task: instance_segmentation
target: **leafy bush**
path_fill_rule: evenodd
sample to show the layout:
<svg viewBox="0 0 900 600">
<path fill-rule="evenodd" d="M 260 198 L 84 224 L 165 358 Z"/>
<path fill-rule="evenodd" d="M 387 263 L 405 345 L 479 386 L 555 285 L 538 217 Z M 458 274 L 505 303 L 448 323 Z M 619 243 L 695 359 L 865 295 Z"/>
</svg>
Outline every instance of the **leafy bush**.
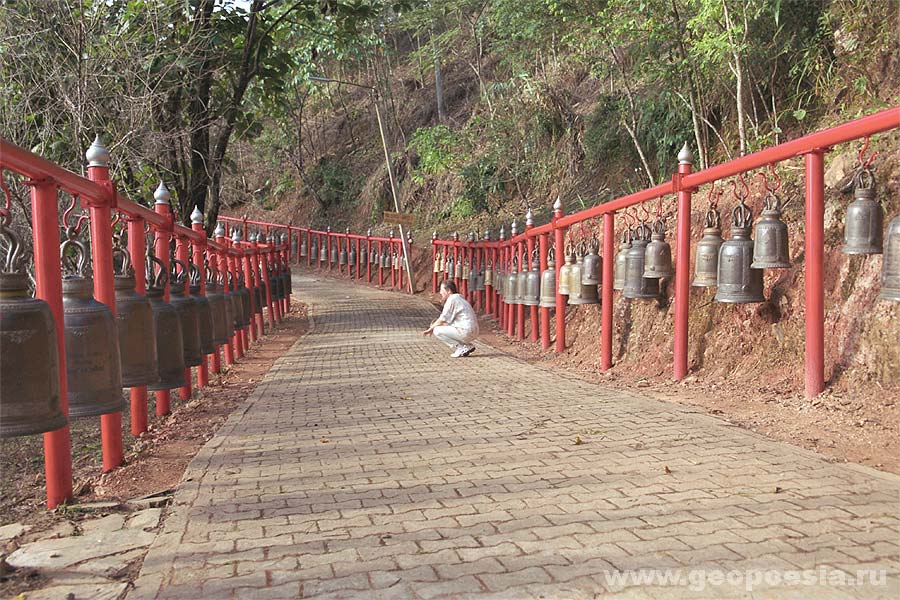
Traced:
<svg viewBox="0 0 900 600">
<path fill-rule="evenodd" d="M 315 165 L 310 174 L 310 181 L 327 207 L 354 201 L 358 198 L 361 187 L 360 178 L 354 176 L 348 165 L 342 159 L 331 156 L 325 156 Z"/>
<path fill-rule="evenodd" d="M 459 156 L 454 156 L 454 148 L 459 145 L 455 135 L 446 125 L 438 125 L 433 127 L 418 128 L 413 134 L 409 142 L 409 150 L 415 150 L 418 156 L 418 162 L 417 167 L 413 173 L 413 180 L 417 183 L 423 183 L 426 175 L 439 175 L 451 169 L 459 160 Z"/>
</svg>

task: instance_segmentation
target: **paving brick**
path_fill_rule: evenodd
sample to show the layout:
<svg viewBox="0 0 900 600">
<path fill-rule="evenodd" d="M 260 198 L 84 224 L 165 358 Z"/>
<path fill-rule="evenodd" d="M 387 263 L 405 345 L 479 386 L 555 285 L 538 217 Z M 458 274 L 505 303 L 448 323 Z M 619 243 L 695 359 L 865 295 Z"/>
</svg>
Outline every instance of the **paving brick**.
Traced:
<svg viewBox="0 0 900 600">
<path fill-rule="evenodd" d="M 295 294 L 310 306 L 311 331 L 280 358 L 249 398 L 189 466 L 162 529 L 143 564 L 133 600 L 172 598 L 290 598 L 314 596 L 321 600 L 461 598 L 500 599 L 544 598 L 591 599 L 605 591 L 604 575 L 615 570 L 708 567 L 797 569 L 827 565 L 849 571 L 859 565 L 900 571 L 900 486 L 896 478 L 874 476 L 720 424 L 688 407 L 654 401 L 631 392 L 594 385 L 536 368 L 480 345 L 478 353 L 449 365 L 445 347 L 419 334 L 436 312 L 423 300 L 315 275 L 295 274 Z M 680 588 L 660 588 L 621 598 L 685 598 Z M 850 597 L 875 597 L 884 590 L 861 589 Z M 594 430 L 581 436 L 588 443 L 574 447 L 574 433 Z"/>
</svg>

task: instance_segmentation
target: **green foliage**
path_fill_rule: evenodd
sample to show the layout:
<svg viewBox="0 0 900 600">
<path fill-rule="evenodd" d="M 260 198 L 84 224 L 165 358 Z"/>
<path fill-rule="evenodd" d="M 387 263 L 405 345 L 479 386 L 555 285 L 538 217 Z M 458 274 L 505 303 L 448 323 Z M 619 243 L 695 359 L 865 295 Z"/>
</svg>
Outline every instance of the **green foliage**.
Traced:
<svg viewBox="0 0 900 600">
<path fill-rule="evenodd" d="M 360 179 L 354 175 L 351 165 L 346 160 L 331 156 L 325 156 L 314 166 L 309 175 L 309 181 L 316 189 L 325 206 L 330 207 L 354 203 L 358 198 L 361 188 Z"/>
<path fill-rule="evenodd" d="M 420 184 L 424 182 L 426 175 L 440 175 L 454 167 L 461 160 L 459 144 L 455 134 L 445 125 L 438 125 L 433 127 L 418 128 L 411 137 L 408 146 L 409 150 L 417 152 L 418 161 L 413 176 L 414 181 Z"/>
</svg>

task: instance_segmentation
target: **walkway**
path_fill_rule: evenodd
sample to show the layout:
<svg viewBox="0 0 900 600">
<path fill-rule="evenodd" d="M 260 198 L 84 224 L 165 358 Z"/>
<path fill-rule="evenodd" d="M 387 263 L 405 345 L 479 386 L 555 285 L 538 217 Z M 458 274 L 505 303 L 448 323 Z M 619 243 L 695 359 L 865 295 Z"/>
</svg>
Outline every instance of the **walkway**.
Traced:
<svg viewBox="0 0 900 600">
<path fill-rule="evenodd" d="M 421 299 L 295 274 L 295 295 L 311 306 L 312 329 L 275 366 L 244 407 L 238 410 L 192 461 L 130 598 L 486 598 L 896 598 L 900 592 L 900 479 L 861 467 L 833 464 L 812 453 L 741 430 L 687 408 L 589 384 L 539 370 L 482 345 L 472 357 L 451 361 L 445 346 L 418 333 L 437 312 Z M 875 585 L 841 585 L 859 569 L 874 569 Z M 779 585 L 781 578 L 799 577 L 804 585 Z M 614 580 L 637 575 L 665 580 Z"/>
</svg>

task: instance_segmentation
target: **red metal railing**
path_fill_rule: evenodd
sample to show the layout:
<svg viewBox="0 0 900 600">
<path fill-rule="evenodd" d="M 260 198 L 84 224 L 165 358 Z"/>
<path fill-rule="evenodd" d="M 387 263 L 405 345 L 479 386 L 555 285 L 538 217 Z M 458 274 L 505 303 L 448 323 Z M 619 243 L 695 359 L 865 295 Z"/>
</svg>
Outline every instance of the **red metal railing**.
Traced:
<svg viewBox="0 0 900 600">
<path fill-rule="evenodd" d="M 57 326 L 57 349 L 60 361 L 60 392 L 63 411 L 68 414 L 61 271 L 59 254 L 60 232 L 58 193 L 63 190 L 78 198 L 81 207 L 89 210 L 95 298 L 115 311 L 113 259 L 112 213 L 117 212 L 127 222 L 129 251 L 133 261 L 136 293 L 146 292 L 145 271 L 145 226 L 149 226 L 156 236 L 156 254 L 168 270 L 170 238 L 176 239 L 177 257 L 187 263 L 190 245 L 193 249 L 193 263 L 203 272 L 206 260 L 237 277 L 241 273 L 252 293 L 257 286 L 265 286 L 270 324 L 278 322 L 290 306 L 284 298 L 277 307 L 272 303 L 267 264 L 273 261 L 287 266 L 289 248 L 278 240 L 261 244 L 228 240 L 220 234 L 214 241 L 205 237 L 201 216 L 190 229 L 176 224 L 163 189 L 153 211 L 129 200 L 118 192 L 107 167 L 108 153 L 97 140 L 88 152 L 88 177 L 84 178 L 0 138 L 0 167 L 24 176 L 31 191 L 36 297 L 48 303 Z M 45 466 L 47 485 L 47 504 L 51 508 L 72 498 L 72 474 L 70 434 L 67 426 L 44 434 Z M 108 471 L 120 465 L 123 459 L 121 411 L 101 416 L 103 470 Z M 147 387 L 130 388 L 131 431 L 136 436 L 148 429 Z M 251 328 L 236 330 L 235 336 L 224 345 L 226 364 L 233 364 L 235 350 L 238 357 L 264 327 L 262 316 Z M 196 370 L 199 387 L 209 386 L 208 370 L 220 372 L 220 349 L 219 345 Z M 168 414 L 170 407 L 170 391 L 156 391 L 157 415 Z M 188 385 L 179 390 L 182 400 L 191 397 L 189 368 L 187 375 Z M 206 295 L 205 278 L 201 276 L 201 294 Z M 164 297 L 169 300 L 169 287 L 167 282 Z M 262 282 L 256 275 L 261 270 Z M 185 295 L 191 293 L 186 284 Z"/>
<path fill-rule="evenodd" d="M 560 265 L 566 233 L 573 226 L 602 216 L 601 351 L 601 371 L 612 368 L 613 288 L 615 245 L 615 216 L 619 211 L 673 194 L 677 194 L 674 303 L 673 380 L 681 380 L 688 372 L 688 317 L 691 273 L 690 252 L 692 194 L 701 186 L 800 156 L 805 158 L 805 292 L 806 310 L 805 387 L 807 396 L 815 396 L 824 389 L 824 156 L 832 146 L 863 138 L 900 127 L 900 106 L 889 109 L 693 173 L 690 153 L 679 157 L 678 170 L 669 181 L 566 216 L 561 203 L 555 203 L 550 223 L 535 227 L 528 218 L 523 233 L 514 231 L 508 240 L 502 228 L 499 241 L 432 238 L 432 258 L 435 262 L 440 255 L 452 256 L 454 266 L 462 262 L 477 269 L 487 262 L 508 267 L 513 257 L 539 249 L 541 273 L 547 268 L 547 255 L 552 235 Z M 526 317 L 526 306 L 506 304 L 493 285 L 488 284 L 485 291 L 468 290 L 467 281 L 455 272 L 448 277 L 454 279 L 460 292 L 468 296 L 476 308 L 494 316 L 509 335 L 524 339 L 526 319 L 531 319 L 532 342 L 540 340 L 545 349 L 551 346 L 550 308 L 529 307 Z M 566 340 L 565 310 L 555 310 L 555 351 L 564 352 Z M 299 228 L 292 228 L 307 235 L 337 237 L 342 235 Z M 432 291 L 436 293 L 439 279 L 449 274 L 433 272 Z M 557 291 L 556 306 L 565 306 L 565 297 Z M 348 237 L 369 240 L 361 235 Z"/>
</svg>

